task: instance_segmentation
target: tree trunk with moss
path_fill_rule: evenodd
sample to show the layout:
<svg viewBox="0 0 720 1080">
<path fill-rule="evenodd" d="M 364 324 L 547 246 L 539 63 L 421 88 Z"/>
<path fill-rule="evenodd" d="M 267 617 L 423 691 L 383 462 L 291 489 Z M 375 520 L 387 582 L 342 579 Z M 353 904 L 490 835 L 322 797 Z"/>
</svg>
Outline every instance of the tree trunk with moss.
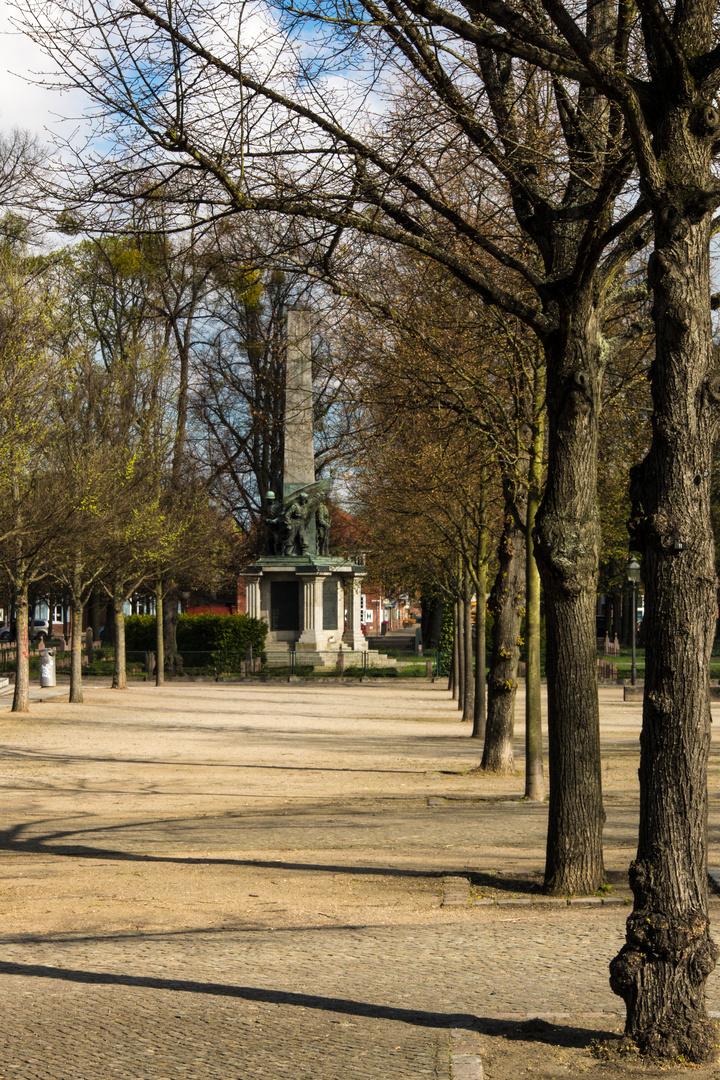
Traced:
<svg viewBox="0 0 720 1080">
<path fill-rule="evenodd" d="M 720 200 L 711 165 L 720 122 L 710 91 L 704 103 L 688 93 L 667 98 L 662 120 L 653 131 L 653 150 L 662 161 L 662 172 L 648 181 L 648 194 L 654 203 L 655 245 L 647 270 L 653 290 L 657 350 L 651 370 L 653 433 L 649 454 L 633 472 L 631 488 L 633 545 L 642 552 L 642 575 L 645 588 L 645 684 L 641 741 L 639 843 L 630 874 L 635 906 L 627 922 L 626 944 L 611 965 L 611 986 L 627 1004 L 626 1032 L 635 1039 L 641 1051 L 652 1056 L 702 1062 L 717 1054 L 718 1033 L 706 1010 L 705 985 L 719 954 L 709 932 L 707 884 L 708 805 L 707 766 L 711 735 L 709 686 L 717 591 L 710 503 L 710 480 L 720 417 L 720 363 L 713 343 L 710 313 L 710 243 L 713 208 Z M 707 23 L 685 24 L 686 46 L 710 48 L 710 11 L 706 8 Z"/>
<path fill-rule="evenodd" d="M 160 686 L 164 685 L 164 633 L 162 613 L 163 609 L 163 582 L 159 578 L 155 585 L 156 618 L 155 622 L 156 628 L 156 675 L 155 682 L 156 686 Z"/>
<path fill-rule="evenodd" d="M 486 557 L 487 535 L 483 534 L 480 541 L 479 550 L 475 571 L 476 595 L 475 642 L 475 669 L 474 692 L 473 729 L 472 736 L 483 741 L 486 737 L 487 719 L 486 651 L 486 620 L 487 568 Z"/>
<path fill-rule="evenodd" d="M 114 655 L 112 689 L 127 689 L 125 624 L 124 607 L 125 599 L 121 588 L 116 587 L 113 593 L 112 601 L 113 615 Z"/>
<path fill-rule="evenodd" d="M 549 433 L 549 454 L 545 494 L 536 519 L 536 557 L 545 592 L 549 752 L 549 807 L 545 875 L 545 891 L 557 895 L 594 893 L 604 881 L 602 835 L 605 816 L 602 801 L 595 617 L 600 533 L 596 478 L 598 425 L 603 364 L 600 329 L 591 288 L 569 298 L 559 297 L 565 333 L 547 349 L 547 409 Z"/>
<path fill-rule="evenodd" d="M 74 703 L 83 703 L 82 675 L 82 657 L 83 635 L 82 630 L 83 608 L 82 601 L 78 595 L 73 595 L 71 602 L 72 621 L 71 628 L 71 653 L 69 702 Z"/>
<path fill-rule="evenodd" d="M 458 598 L 455 602 L 455 616 L 454 639 L 457 643 L 457 692 L 458 711 L 464 714 L 465 668 L 464 626 L 462 600 Z"/>
<path fill-rule="evenodd" d="M 83 703 L 82 677 L 83 617 L 84 606 L 81 557 L 77 552 L 73 559 L 71 574 L 71 599 L 72 619 L 71 642 L 70 683 L 69 701 L 73 703 Z"/>
<path fill-rule="evenodd" d="M 520 627 L 524 605 L 525 551 L 524 529 L 516 518 L 514 503 L 515 489 L 505 482 L 505 499 L 504 526 L 498 550 L 498 569 L 490 595 L 489 610 L 493 616 L 492 637 L 492 649 L 488 682 L 488 711 L 482 768 L 500 774 L 512 774 L 515 769 L 513 741 Z"/>
<path fill-rule="evenodd" d="M 29 709 L 29 606 L 27 584 L 15 591 L 14 606 L 16 629 L 16 650 L 15 682 L 13 698 L 12 712 L 27 713 Z"/>
<path fill-rule="evenodd" d="M 173 676 L 183 674 L 183 664 L 182 657 L 178 651 L 177 646 L 178 604 L 177 597 L 166 593 L 163 598 L 162 610 L 164 654 L 165 658 L 165 668 Z"/>
<path fill-rule="evenodd" d="M 475 689 L 472 608 L 472 581 L 468 568 L 463 567 L 463 592 L 461 606 L 461 614 L 463 626 L 463 633 L 462 637 L 463 645 L 463 721 L 473 721 L 474 714 Z"/>
<path fill-rule="evenodd" d="M 534 552 L 533 538 L 537 512 L 540 505 L 543 487 L 544 426 L 544 394 L 543 377 L 536 366 L 535 372 L 534 405 L 535 415 L 531 437 L 525 534 L 525 648 L 526 661 L 525 680 L 526 699 L 525 704 L 525 798 L 530 801 L 543 801 L 545 797 L 541 695 L 541 633 L 540 578 Z M 539 394 L 543 391 L 541 405 Z"/>
</svg>

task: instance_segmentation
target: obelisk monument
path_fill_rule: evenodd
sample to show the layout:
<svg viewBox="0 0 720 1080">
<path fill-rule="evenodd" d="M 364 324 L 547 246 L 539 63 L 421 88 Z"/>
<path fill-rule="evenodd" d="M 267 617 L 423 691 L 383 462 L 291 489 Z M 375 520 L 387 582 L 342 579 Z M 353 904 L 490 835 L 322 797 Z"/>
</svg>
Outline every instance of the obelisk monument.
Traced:
<svg viewBox="0 0 720 1080">
<path fill-rule="evenodd" d="M 283 474 L 283 499 L 299 489 L 315 482 L 314 453 L 314 427 L 311 340 L 309 321 L 307 311 L 299 308 L 289 308 L 287 316 L 287 339 Z"/>
<path fill-rule="evenodd" d="M 329 479 L 315 480 L 313 387 L 310 322 L 307 311 L 298 307 L 287 312 L 287 337 L 282 490 L 272 494 L 270 514 L 266 517 L 267 537 L 272 553 L 260 556 L 245 572 L 247 613 L 268 622 L 266 652 L 271 662 L 294 664 L 299 656 L 303 665 L 324 667 L 335 665 L 340 649 L 351 663 L 368 651 L 361 624 L 361 583 L 366 574 L 365 567 L 329 553 L 330 513 L 325 501 Z"/>
</svg>

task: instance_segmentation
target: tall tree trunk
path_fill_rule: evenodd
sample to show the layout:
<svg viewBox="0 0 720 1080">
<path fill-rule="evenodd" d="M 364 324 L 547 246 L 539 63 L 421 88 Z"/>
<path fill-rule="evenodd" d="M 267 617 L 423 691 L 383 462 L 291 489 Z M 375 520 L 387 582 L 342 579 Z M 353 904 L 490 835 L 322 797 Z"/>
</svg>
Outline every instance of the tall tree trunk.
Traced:
<svg viewBox="0 0 720 1080">
<path fill-rule="evenodd" d="M 457 625 L 457 601 L 453 598 L 451 611 L 452 635 L 451 670 L 448 689 L 452 691 L 452 699 L 456 700 L 459 693 L 459 647 Z"/>
<path fill-rule="evenodd" d="M 600 541 L 599 513 L 597 503 L 597 440 L 602 371 L 598 318 L 590 289 L 565 297 L 560 324 L 566 337 L 553 343 L 553 356 L 547 348 L 547 393 L 549 437 L 549 457 L 545 494 L 536 519 L 536 554 L 545 592 L 550 792 L 544 890 L 551 894 L 594 893 L 604 881 L 602 833 L 605 816 L 602 801 L 599 720 L 596 665 L 597 648 L 595 615 Z"/>
<path fill-rule="evenodd" d="M 164 685 L 164 645 L 163 622 L 162 614 L 163 608 L 163 584 L 162 580 L 158 580 L 155 587 L 156 615 L 156 686 Z"/>
<path fill-rule="evenodd" d="M 163 643 L 166 669 L 167 667 L 173 675 L 183 675 L 182 659 L 177 649 L 178 601 L 176 596 L 164 594 L 162 608 L 163 626 Z"/>
<path fill-rule="evenodd" d="M 476 587 L 475 652 L 474 706 L 473 715 L 473 728 L 472 737 L 485 740 L 487 711 L 486 694 L 486 618 L 487 572 L 487 535 L 484 528 L 480 537 L 478 557 L 475 571 Z"/>
<path fill-rule="evenodd" d="M 627 943 L 611 965 L 611 986 L 627 1004 L 626 1030 L 649 1055 L 703 1062 L 716 1052 L 717 1032 L 706 1011 L 705 984 L 719 953 L 709 934 L 707 883 L 707 767 L 711 730 L 709 691 L 710 659 L 715 627 L 716 580 L 710 506 L 712 452 L 720 415 L 720 382 L 711 333 L 709 248 L 711 213 L 701 216 L 681 202 L 695 192 L 691 152 L 698 142 L 692 111 L 679 109 L 668 125 L 679 145 L 673 145 L 667 130 L 669 173 L 679 189 L 655 217 L 655 249 L 647 269 L 654 293 L 656 352 L 652 367 L 653 433 L 650 451 L 631 479 L 633 545 L 643 552 L 642 573 L 645 589 L 645 679 L 640 774 L 640 823 L 637 856 L 630 869 L 635 908 L 627 921 Z M 704 147 L 706 184 L 710 186 L 709 143 Z"/>
<path fill-rule="evenodd" d="M 463 712 L 464 708 L 464 691 L 465 687 L 464 662 L 465 654 L 464 645 L 462 601 L 458 597 L 455 602 L 454 614 L 455 618 L 455 638 L 457 641 L 457 690 L 458 710 Z"/>
<path fill-rule="evenodd" d="M 116 585 L 112 599 L 113 619 L 114 657 L 112 689 L 127 689 L 126 656 L 126 646 L 124 612 L 124 598 L 121 588 Z"/>
<path fill-rule="evenodd" d="M 620 593 L 615 589 L 610 599 L 612 606 L 612 620 L 610 624 L 610 634 L 614 642 L 615 636 L 620 643 Z"/>
<path fill-rule="evenodd" d="M 70 683 L 69 702 L 74 703 L 83 703 L 82 679 L 83 611 L 82 584 L 80 554 L 76 553 L 74 560 L 72 575 L 72 590 L 71 594 L 72 614 Z"/>
<path fill-rule="evenodd" d="M 450 612 L 449 619 L 451 628 L 450 669 L 448 675 L 448 689 L 451 693 L 453 701 L 457 695 L 458 678 L 457 665 L 457 643 L 455 635 L 455 607 L 453 601 L 450 607 Z"/>
<path fill-rule="evenodd" d="M 90 600 L 89 607 L 90 622 L 92 629 L 94 641 L 99 641 L 101 636 L 100 617 L 100 606 L 101 598 L 98 590 L 93 590 Z"/>
<path fill-rule="evenodd" d="M 71 597 L 71 654 L 69 702 L 74 703 L 83 703 L 82 677 L 82 655 L 83 635 L 82 630 L 83 606 L 80 594 L 76 593 Z"/>
<path fill-rule="evenodd" d="M 12 708 L 12 712 L 28 713 L 29 709 L 29 615 L 28 588 L 27 583 L 23 583 L 15 592 L 14 605 L 16 628 L 16 660 L 15 683 Z"/>
<path fill-rule="evenodd" d="M 525 638 L 526 662 L 525 687 L 526 691 L 525 714 L 525 798 L 530 801 L 543 801 L 545 797 L 541 699 L 541 633 L 540 578 L 535 556 L 533 539 L 537 514 L 541 502 L 544 442 L 543 402 L 536 410 L 530 452 L 525 538 Z M 538 385 L 535 386 L 534 400 L 538 399 Z M 542 381 L 536 368 L 536 381 Z"/>
<path fill-rule="evenodd" d="M 423 647 L 424 652 L 438 648 L 442 633 L 443 616 L 445 607 L 445 600 L 436 593 L 430 595 L 424 594 L 421 598 L 421 623 Z"/>
<path fill-rule="evenodd" d="M 493 616 L 492 649 L 488 682 L 488 711 L 482 768 L 498 774 L 512 774 L 515 769 L 513 740 L 519 640 L 524 594 L 525 562 L 525 537 L 515 518 L 514 507 L 514 491 L 505 483 L 504 527 L 498 550 L 498 569 L 490 596 L 489 608 Z"/>
<path fill-rule="evenodd" d="M 463 651 L 464 655 L 463 672 L 463 684 L 464 688 L 462 721 L 472 721 L 474 714 L 474 698 L 475 694 L 472 622 L 472 583 L 469 571 L 465 566 L 463 582 L 462 612 L 463 628 Z"/>
</svg>

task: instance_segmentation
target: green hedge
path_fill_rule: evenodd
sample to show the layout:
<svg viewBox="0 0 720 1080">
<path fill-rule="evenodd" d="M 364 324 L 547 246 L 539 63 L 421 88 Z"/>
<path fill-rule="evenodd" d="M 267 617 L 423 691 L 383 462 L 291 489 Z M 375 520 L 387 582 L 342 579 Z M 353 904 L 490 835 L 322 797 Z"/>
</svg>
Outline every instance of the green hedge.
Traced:
<svg viewBox="0 0 720 1080">
<path fill-rule="evenodd" d="M 253 655 L 258 656 L 263 652 L 268 628 L 266 622 L 244 615 L 233 615 L 200 614 L 178 616 L 177 643 L 179 652 L 223 651 L 244 653 L 248 644 L 252 645 Z M 155 626 L 155 617 L 134 615 L 125 618 L 126 648 L 131 651 L 154 651 L 156 647 Z"/>
</svg>

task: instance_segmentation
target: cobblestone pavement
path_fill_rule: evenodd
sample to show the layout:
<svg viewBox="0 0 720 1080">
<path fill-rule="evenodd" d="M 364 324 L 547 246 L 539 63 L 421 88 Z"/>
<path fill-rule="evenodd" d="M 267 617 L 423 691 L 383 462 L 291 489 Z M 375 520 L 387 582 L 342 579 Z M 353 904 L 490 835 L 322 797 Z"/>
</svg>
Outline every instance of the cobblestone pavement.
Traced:
<svg viewBox="0 0 720 1080">
<path fill-rule="evenodd" d="M 446 879 L 461 898 L 464 875 L 508 898 L 529 887 L 542 868 L 546 807 L 521 804 L 522 777 L 488 778 L 471 772 L 480 753 L 444 692 L 437 688 L 174 686 L 159 690 L 142 687 L 115 696 L 103 688 L 88 691 L 83 707 L 46 697 L 24 720 L 0 713 L 3 756 L 0 885 L 0 1080 L 256 1080 L 289 1076 L 319 1080 L 459 1080 L 479 1077 L 478 1042 L 531 1017 L 565 1018 L 582 1042 L 618 1025 L 620 1008 L 607 983 L 607 964 L 622 943 L 626 906 L 539 908 L 442 903 Z M 607 862 L 620 878 L 635 843 L 638 710 L 604 691 L 603 724 L 608 819 Z M 712 861 L 720 866 L 717 760 L 712 752 Z M 720 1011 L 720 979 L 710 978 L 709 1008 Z"/>
</svg>

